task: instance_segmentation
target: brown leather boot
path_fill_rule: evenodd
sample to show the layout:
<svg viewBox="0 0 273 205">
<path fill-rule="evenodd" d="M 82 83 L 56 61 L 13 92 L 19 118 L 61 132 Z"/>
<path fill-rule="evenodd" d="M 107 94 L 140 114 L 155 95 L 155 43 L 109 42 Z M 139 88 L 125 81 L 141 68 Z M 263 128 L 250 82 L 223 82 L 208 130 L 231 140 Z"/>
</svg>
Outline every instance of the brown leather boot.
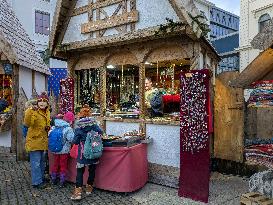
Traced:
<svg viewBox="0 0 273 205">
<path fill-rule="evenodd" d="M 90 185 L 86 184 L 86 195 L 91 195 L 92 191 L 93 191 L 93 189 L 92 185 Z"/>
<path fill-rule="evenodd" d="M 77 187 L 79 188 L 75 187 L 74 191 L 71 197 L 71 200 L 81 200 L 82 198 L 82 187 Z"/>
</svg>

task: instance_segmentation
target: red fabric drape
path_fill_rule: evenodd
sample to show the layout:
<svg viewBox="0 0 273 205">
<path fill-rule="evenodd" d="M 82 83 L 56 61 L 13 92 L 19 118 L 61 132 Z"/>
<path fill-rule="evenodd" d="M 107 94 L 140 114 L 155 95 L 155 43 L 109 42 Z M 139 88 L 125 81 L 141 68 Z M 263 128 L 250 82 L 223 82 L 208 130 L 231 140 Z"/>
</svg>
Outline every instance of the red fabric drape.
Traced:
<svg viewBox="0 0 273 205">
<path fill-rule="evenodd" d="M 180 179 L 179 183 L 180 185 L 178 194 L 182 197 L 186 197 L 195 200 L 207 203 L 208 202 L 209 188 L 209 178 L 210 174 L 209 169 L 210 156 L 209 151 L 209 120 L 208 116 L 209 112 L 209 70 L 198 70 L 196 71 L 191 71 L 188 73 L 181 73 L 181 104 L 180 113 L 180 150 L 181 155 L 180 162 Z"/>
<path fill-rule="evenodd" d="M 104 147 L 103 154 L 99 161 L 99 163 L 96 168 L 95 183 L 95 187 L 101 189 L 118 192 L 131 192 L 135 191 L 139 189 L 145 185 L 148 179 L 148 171 L 147 148 L 147 144 L 140 144 L 130 147 Z M 67 180 L 71 182 L 76 182 L 76 166 L 77 160 L 73 158 L 69 158 L 68 163 Z M 49 153 L 49 157 L 50 173 L 52 172 L 53 164 L 53 157 L 52 153 Z M 88 176 L 88 169 L 85 170 L 84 177 L 84 184 L 86 184 Z"/>
</svg>

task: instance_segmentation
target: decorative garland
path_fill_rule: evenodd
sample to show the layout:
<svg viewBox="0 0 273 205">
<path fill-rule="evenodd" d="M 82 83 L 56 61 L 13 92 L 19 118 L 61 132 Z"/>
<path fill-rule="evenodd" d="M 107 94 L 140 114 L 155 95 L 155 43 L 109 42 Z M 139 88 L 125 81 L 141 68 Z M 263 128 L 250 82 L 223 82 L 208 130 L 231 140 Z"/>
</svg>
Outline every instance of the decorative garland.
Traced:
<svg viewBox="0 0 273 205">
<path fill-rule="evenodd" d="M 166 18 L 167 24 L 163 25 L 161 23 L 159 28 L 155 33 L 155 35 L 158 36 L 166 34 L 166 33 L 173 32 L 184 26 L 187 26 L 188 24 L 181 22 L 174 22 L 173 19 Z M 192 16 L 189 12 L 188 14 L 192 20 L 192 26 L 196 23 L 202 31 L 201 36 L 206 37 L 207 37 L 207 34 L 211 31 L 208 24 L 201 22 L 199 18 L 204 19 L 206 18 L 202 15 Z"/>
<path fill-rule="evenodd" d="M 43 60 L 45 64 L 49 65 L 50 56 L 50 52 L 48 47 L 47 49 L 46 49 L 41 53 L 41 57 Z"/>
<path fill-rule="evenodd" d="M 57 50 L 58 49 L 61 51 L 66 53 L 67 51 L 67 49 L 69 45 L 67 44 L 63 44 L 59 43 L 61 44 L 57 44 L 56 48 L 57 46 Z"/>
<path fill-rule="evenodd" d="M 167 33 L 169 32 L 173 32 L 178 29 L 182 27 L 188 25 L 182 22 L 174 22 L 172 19 L 166 18 L 167 24 L 163 25 L 161 23 L 159 28 L 155 33 L 155 35 L 158 36 L 162 34 L 162 35 Z"/>
<path fill-rule="evenodd" d="M 202 14 L 196 16 L 192 16 L 191 13 L 188 13 L 188 14 L 191 18 L 193 20 L 192 25 L 192 27 L 194 22 L 197 23 L 197 24 L 202 31 L 202 32 L 201 36 L 206 37 L 207 37 L 207 34 L 212 30 L 209 27 L 209 25 L 200 21 L 199 19 L 201 18 L 203 21 L 205 18 L 205 16 L 201 15 Z"/>
</svg>

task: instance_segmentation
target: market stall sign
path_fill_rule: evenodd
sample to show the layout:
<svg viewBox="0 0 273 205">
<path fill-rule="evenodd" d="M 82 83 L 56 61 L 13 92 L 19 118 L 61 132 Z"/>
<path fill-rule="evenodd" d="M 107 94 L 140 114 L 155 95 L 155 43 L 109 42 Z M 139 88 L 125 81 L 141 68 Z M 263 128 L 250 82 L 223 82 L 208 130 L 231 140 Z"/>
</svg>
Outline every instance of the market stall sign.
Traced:
<svg viewBox="0 0 273 205">
<path fill-rule="evenodd" d="M 101 30 L 115 27 L 131 23 L 133 23 L 137 22 L 139 18 L 138 11 L 134 10 L 135 11 L 128 12 L 120 15 L 116 15 L 109 17 L 105 19 L 99 20 L 93 22 L 89 22 L 81 25 L 81 33 L 88 33 Z"/>
<path fill-rule="evenodd" d="M 3 64 L 4 70 L 6 75 L 7 74 L 12 74 L 12 65 L 7 63 L 8 64 Z"/>
</svg>

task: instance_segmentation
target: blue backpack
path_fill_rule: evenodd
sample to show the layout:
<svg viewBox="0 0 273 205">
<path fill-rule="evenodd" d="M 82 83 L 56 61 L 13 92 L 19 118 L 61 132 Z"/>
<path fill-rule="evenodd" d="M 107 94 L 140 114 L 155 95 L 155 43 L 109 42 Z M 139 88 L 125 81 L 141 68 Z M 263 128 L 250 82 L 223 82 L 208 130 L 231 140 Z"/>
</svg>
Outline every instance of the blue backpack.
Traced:
<svg viewBox="0 0 273 205">
<path fill-rule="evenodd" d="M 51 152 L 60 152 L 63 148 L 64 144 L 63 139 L 63 129 L 65 128 L 61 127 L 56 127 L 50 132 L 48 142 L 48 147 Z"/>
<path fill-rule="evenodd" d="M 87 159 L 96 159 L 100 157 L 101 157 L 103 149 L 103 145 L 101 135 L 100 136 L 97 132 L 91 131 L 87 133 L 86 142 L 85 140 L 84 147 L 83 156 Z"/>
</svg>

